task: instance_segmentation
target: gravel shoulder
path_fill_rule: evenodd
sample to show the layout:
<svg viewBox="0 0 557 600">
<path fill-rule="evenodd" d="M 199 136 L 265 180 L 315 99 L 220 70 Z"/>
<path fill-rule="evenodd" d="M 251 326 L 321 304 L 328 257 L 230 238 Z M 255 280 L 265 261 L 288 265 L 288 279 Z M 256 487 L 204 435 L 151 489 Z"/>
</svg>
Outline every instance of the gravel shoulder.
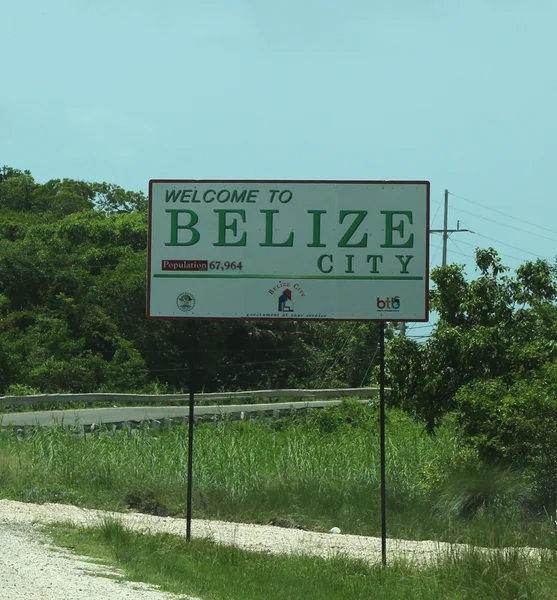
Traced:
<svg viewBox="0 0 557 600">
<path fill-rule="evenodd" d="M 210 520 L 192 519 L 192 537 L 207 538 L 221 543 L 235 545 L 254 551 L 293 554 L 308 554 L 326 557 L 342 554 L 373 563 L 381 561 L 381 539 L 377 537 L 367 537 L 354 535 L 321 533 L 266 525 L 244 524 Z M 119 519 L 129 528 L 146 533 L 167 533 L 186 537 L 186 520 L 169 517 L 160 517 L 138 513 L 116 513 L 92 509 L 86 509 L 64 504 L 34 504 L 0 499 L 0 524 L 42 524 L 66 522 L 84 526 L 95 526 L 100 524 L 104 516 L 111 515 Z M 413 541 L 389 539 L 387 543 L 387 559 L 402 558 L 413 562 L 422 563 L 435 560 L 442 554 L 462 551 L 465 546 L 433 541 Z"/>
<path fill-rule="evenodd" d="M 39 525 L 64 522 L 80 526 L 97 526 L 106 515 L 113 515 L 129 528 L 145 533 L 167 533 L 182 536 L 186 535 L 186 523 L 184 519 L 154 516 L 136 513 L 114 513 L 62 504 L 32 504 L 0 499 L 0 586 L 3 600 L 56 600 L 82 597 L 84 593 L 95 599 L 122 600 L 129 598 L 136 600 L 167 600 L 187 597 L 162 593 L 146 586 L 123 582 L 118 571 L 108 570 L 115 579 L 94 576 L 90 573 L 107 572 L 106 568 L 95 565 L 83 557 L 77 557 L 62 551 L 54 552 L 37 530 Z M 326 558 L 340 554 L 374 563 L 381 562 L 381 538 L 352 535 L 319 533 L 269 526 L 194 519 L 192 523 L 192 536 L 238 546 L 258 552 L 317 555 Z M 427 564 L 447 555 L 457 555 L 470 547 L 433 541 L 415 541 L 387 539 L 387 560 L 404 559 L 419 565 Z M 539 556 L 539 550 L 523 547 L 522 555 L 533 557 Z M 477 549 L 488 553 L 494 550 Z"/>
<path fill-rule="evenodd" d="M 123 581 L 122 574 L 119 570 L 96 564 L 86 557 L 77 556 L 53 547 L 28 523 L 6 520 L 4 513 L 0 525 L 0 595 L 3 600 L 69 600 L 88 597 L 97 600 L 175 600 L 188 598 L 156 591 L 153 587 L 139 583 Z"/>
</svg>

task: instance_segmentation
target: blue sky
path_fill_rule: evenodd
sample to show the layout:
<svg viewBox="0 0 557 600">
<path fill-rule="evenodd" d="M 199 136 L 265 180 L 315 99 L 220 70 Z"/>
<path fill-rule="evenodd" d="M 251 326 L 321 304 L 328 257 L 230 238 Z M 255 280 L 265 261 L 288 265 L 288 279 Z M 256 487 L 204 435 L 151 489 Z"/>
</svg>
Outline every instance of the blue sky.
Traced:
<svg viewBox="0 0 557 600">
<path fill-rule="evenodd" d="M 432 227 L 442 228 L 443 189 L 451 191 L 449 224 L 476 232 L 454 234 L 449 241 L 448 261 L 470 264 L 475 245 L 496 247 L 511 268 L 537 256 L 552 260 L 557 253 L 557 205 L 554 194 L 557 159 L 557 35 L 557 3 L 553 0 L 345 0 L 341 1 L 189 0 L 20 0 L 2 5 L 0 51 L 3 58 L 0 79 L 0 164 L 31 170 L 38 182 L 64 177 L 116 183 L 128 189 L 146 191 L 149 178 L 428 179 L 432 184 Z M 440 237 L 432 234 L 432 266 L 441 262 Z"/>
</svg>

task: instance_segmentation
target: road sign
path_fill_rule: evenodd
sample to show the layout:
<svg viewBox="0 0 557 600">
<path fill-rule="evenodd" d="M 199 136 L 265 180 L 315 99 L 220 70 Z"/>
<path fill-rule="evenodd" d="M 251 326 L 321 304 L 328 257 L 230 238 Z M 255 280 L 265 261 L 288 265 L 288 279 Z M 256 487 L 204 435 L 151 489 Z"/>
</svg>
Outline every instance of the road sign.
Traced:
<svg viewBox="0 0 557 600">
<path fill-rule="evenodd" d="M 147 317 L 167 319 L 288 319 L 305 320 L 428 321 L 429 219 L 429 181 L 371 181 L 151 180 L 149 195 L 149 245 Z"/>
</svg>

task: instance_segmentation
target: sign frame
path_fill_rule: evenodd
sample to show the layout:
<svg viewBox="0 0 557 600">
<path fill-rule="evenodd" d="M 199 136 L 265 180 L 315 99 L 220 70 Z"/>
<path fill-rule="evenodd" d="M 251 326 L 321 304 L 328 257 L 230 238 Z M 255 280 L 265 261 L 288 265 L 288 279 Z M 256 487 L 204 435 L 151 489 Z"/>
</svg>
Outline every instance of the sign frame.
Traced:
<svg viewBox="0 0 557 600">
<path fill-rule="evenodd" d="M 393 322 L 429 322 L 429 298 L 430 222 L 430 182 L 423 180 L 293 180 L 271 179 L 151 179 L 149 184 L 148 239 L 147 292 L 146 314 L 149 320 L 263 320 L 276 321 L 280 320 L 301 321 L 305 320 L 316 321 Z M 274 184 L 278 186 L 297 185 L 304 185 L 317 186 L 322 185 L 341 186 L 348 185 L 353 187 L 362 185 L 373 186 L 424 186 L 425 201 L 423 237 L 425 248 L 419 245 L 418 250 L 424 257 L 423 282 L 423 289 L 425 294 L 423 315 L 415 318 L 397 318 L 396 312 L 387 312 L 384 317 L 354 318 L 345 318 L 341 316 L 327 317 L 308 317 L 303 315 L 283 316 L 225 316 L 217 315 L 213 316 L 189 314 L 185 312 L 184 315 L 166 315 L 152 314 L 153 274 L 153 243 L 154 239 L 153 224 L 153 194 L 154 186 L 161 185 L 188 185 L 192 186 L 209 184 L 226 186 L 259 185 L 265 186 Z M 297 280 L 294 274 L 290 279 Z M 240 205 L 234 204 L 235 209 Z"/>
</svg>

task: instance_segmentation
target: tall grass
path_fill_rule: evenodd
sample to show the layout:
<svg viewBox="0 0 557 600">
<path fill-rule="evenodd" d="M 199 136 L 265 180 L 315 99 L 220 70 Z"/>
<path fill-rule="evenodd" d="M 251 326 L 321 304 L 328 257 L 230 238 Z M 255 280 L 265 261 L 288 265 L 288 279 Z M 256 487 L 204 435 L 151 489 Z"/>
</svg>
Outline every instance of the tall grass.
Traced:
<svg viewBox="0 0 557 600">
<path fill-rule="evenodd" d="M 123 569 L 128 579 L 155 584 L 170 592 L 188 594 L 215 600 L 290 600 L 297 597 L 306 600 L 361 600 L 375 598 L 386 600 L 412 599 L 417 600 L 514 600 L 519 599 L 554 600 L 557 583 L 557 562 L 553 554 L 539 561 L 528 560 L 520 551 L 488 554 L 473 550 L 459 558 L 443 557 L 436 563 L 418 568 L 403 562 L 392 562 L 385 568 L 340 556 L 324 560 L 318 557 L 260 554 L 203 540 L 194 540 L 188 544 L 183 539 L 168 535 L 145 535 L 132 532 L 116 520 L 111 519 L 102 523 L 101 528 L 76 530 L 65 527 L 50 528 L 49 532 L 57 544 L 70 547 L 79 553 L 101 558 Z"/>
<path fill-rule="evenodd" d="M 375 407 L 356 407 L 348 403 L 343 408 L 322 411 L 304 419 L 225 421 L 195 427 L 194 485 L 194 516 L 302 527 L 323 530 L 338 526 L 343 532 L 377 536 L 380 531 L 379 490 L 379 447 Z M 421 428 L 398 411 L 389 411 L 387 427 L 387 496 L 389 536 L 416 539 L 430 538 L 498 545 L 553 544 L 552 528 L 544 514 L 538 516 L 521 490 L 528 485 L 518 474 L 499 473 L 498 484 L 485 485 L 494 479 L 494 471 L 482 466 L 461 444 L 453 423 L 448 421 L 433 438 L 426 435 Z M 187 450 L 187 427 L 154 432 L 145 426 L 136 431 L 100 432 L 86 437 L 54 427 L 35 430 L 22 439 L 4 430 L 0 435 L 0 493 L 7 497 L 32 501 L 67 502 L 101 508 L 140 510 L 160 515 L 183 515 L 185 503 Z"/>
</svg>

